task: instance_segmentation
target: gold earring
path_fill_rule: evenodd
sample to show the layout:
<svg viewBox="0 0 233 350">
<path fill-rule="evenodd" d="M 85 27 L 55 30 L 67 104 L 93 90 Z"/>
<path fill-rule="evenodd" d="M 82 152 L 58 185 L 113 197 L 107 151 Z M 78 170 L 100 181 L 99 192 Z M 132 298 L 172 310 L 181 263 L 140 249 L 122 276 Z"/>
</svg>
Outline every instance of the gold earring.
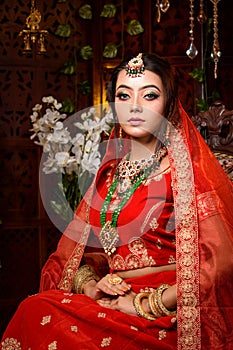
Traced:
<svg viewBox="0 0 233 350">
<path fill-rule="evenodd" d="M 122 128 L 120 125 L 119 132 L 119 145 L 120 151 L 121 151 L 123 147 L 122 142 Z"/>
<path fill-rule="evenodd" d="M 122 127 L 120 125 L 119 132 L 119 138 L 122 139 Z"/>
<path fill-rule="evenodd" d="M 164 138 L 162 144 L 165 148 L 166 147 L 170 144 L 170 140 L 169 138 L 171 126 L 170 122 L 168 121 L 165 132 Z"/>
</svg>

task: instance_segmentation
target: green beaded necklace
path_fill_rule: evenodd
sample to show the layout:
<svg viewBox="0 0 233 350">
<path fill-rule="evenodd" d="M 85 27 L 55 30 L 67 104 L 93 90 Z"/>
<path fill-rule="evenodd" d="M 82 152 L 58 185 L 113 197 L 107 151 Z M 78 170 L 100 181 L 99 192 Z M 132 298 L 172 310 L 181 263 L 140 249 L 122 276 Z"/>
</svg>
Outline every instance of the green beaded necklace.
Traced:
<svg viewBox="0 0 233 350">
<path fill-rule="evenodd" d="M 123 194 L 122 200 L 114 212 L 112 216 L 112 221 L 106 221 L 106 216 L 108 207 L 112 199 L 114 193 L 119 183 L 119 180 L 117 174 L 115 179 L 109 189 L 106 197 L 102 206 L 100 214 L 100 221 L 102 228 L 100 234 L 100 240 L 103 246 L 105 252 L 110 256 L 116 249 L 116 244 L 119 240 L 119 236 L 116 228 L 117 226 L 117 221 L 120 213 L 125 204 L 140 185 L 148 176 L 152 170 L 159 166 L 161 159 L 155 159 L 155 162 L 149 167 L 143 170 L 138 178 L 132 185 L 127 192 Z"/>
</svg>

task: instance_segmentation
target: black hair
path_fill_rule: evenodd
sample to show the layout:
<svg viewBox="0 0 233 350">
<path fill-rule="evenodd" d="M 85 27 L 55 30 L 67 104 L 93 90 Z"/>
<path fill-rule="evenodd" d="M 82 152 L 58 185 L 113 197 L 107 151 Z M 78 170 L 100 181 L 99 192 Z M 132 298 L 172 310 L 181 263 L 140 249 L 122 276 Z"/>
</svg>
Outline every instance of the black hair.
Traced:
<svg viewBox="0 0 233 350">
<path fill-rule="evenodd" d="M 144 62 L 145 69 L 153 72 L 161 78 L 165 93 L 165 106 L 164 117 L 170 120 L 173 116 L 175 112 L 177 104 L 178 92 L 178 79 L 177 74 L 174 67 L 170 65 L 168 61 L 155 54 L 142 54 L 143 64 Z M 114 102 L 115 100 L 116 84 L 119 72 L 125 69 L 130 59 L 134 57 L 130 57 L 119 64 L 114 70 L 111 77 L 107 90 L 107 100 L 111 105 L 115 115 Z"/>
</svg>

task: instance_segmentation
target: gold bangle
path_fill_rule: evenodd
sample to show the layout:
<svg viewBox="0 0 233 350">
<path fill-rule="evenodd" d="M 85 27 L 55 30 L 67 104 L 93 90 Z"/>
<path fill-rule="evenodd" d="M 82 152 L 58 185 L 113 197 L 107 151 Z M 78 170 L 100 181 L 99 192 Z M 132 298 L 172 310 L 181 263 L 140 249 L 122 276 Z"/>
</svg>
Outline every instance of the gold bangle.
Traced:
<svg viewBox="0 0 233 350">
<path fill-rule="evenodd" d="M 163 316 L 172 316 L 176 315 L 176 310 L 171 311 L 166 308 L 162 301 L 162 295 L 164 291 L 170 287 L 170 285 L 168 284 L 162 284 L 155 290 L 154 295 L 154 301 L 157 308 L 158 306 L 158 308 Z"/>
<path fill-rule="evenodd" d="M 83 294 L 83 288 L 85 284 L 91 280 L 99 281 L 100 279 L 100 278 L 96 273 L 92 267 L 88 265 L 84 265 L 80 267 L 76 273 L 73 279 L 73 284 L 72 282 L 73 290 L 78 294 Z"/>
<path fill-rule="evenodd" d="M 151 311 L 155 316 L 157 318 L 161 317 L 164 315 L 161 312 L 160 308 L 159 308 L 157 303 L 155 302 L 154 293 L 150 293 L 149 298 L 148 297 L 149 304 Z"/>
<path fill-rule="evenodd" d="M 143 310 L 141 302 L 143 298 L 148 298 L 148 297 L 150 293 L 144 292 L 136 294 L 136 295 L 133 300 L 133 304 L 136 311 L 138 315 L 139 316 L 151 321 L 155 320 L 156 318 L 156 317 L 152 315 L 144 310 Z"/>
</svg>

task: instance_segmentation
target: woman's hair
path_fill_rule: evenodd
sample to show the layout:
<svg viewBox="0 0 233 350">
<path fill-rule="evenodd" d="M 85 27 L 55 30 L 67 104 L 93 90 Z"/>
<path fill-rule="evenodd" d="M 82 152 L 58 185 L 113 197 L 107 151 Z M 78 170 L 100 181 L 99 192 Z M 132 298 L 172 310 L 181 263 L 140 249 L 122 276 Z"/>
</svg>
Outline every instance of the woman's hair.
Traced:
<svg viewBox="0 0 233 350">
<path fill-rule="evenodd" d="M 176 108 L 177 103 L 178 91 L 178 81 L 176 72 L 174 68 L 164 59 L 154 54 L 142 54 L 143 64 L 144 62 L 145 69 L 155 73 L 161 78 L 165 93 L 165 103 L 164 118 L 172 119 L 174 113 Z M 115 114 L 114 104 L 115 98 L 116 88 L 116 84 L 119 72 L 125 69 L 130 59 L 134 57 L 130 57 L 119 64 L 114 70 L 111 77 L 107 90 L 107 101 L 112 104 L 113 113 Z"/>
</svg>

